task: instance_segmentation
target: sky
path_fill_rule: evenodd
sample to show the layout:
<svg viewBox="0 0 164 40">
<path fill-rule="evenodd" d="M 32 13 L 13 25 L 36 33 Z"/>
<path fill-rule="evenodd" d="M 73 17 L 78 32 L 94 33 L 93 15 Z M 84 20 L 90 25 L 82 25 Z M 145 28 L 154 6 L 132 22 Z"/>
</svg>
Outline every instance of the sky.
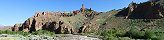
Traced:
<svg viewBox="0 0 164 40">
<path fill-rule="evenodd" d="M 35 13 L 36 12 L 41 12 L 45 11 L 56 12 L 60 11 L 61 12 L 69 12 L 74 10 L 78 10 L 80 9 L 82 4 L 84 4 L 85 8 L 91 8 L 96 11 L 101 12 L 109 11 L 113 9 L 120 9 L 128 6 L 128 4 L 132 2 L 132 1 L 138 3 L 147 1 L 149 0 L 1 0 L 0 3 L 0 24 L 2 25 L 11 26 L 17 23 L 23 23 L 27 18 L 32 17 Z"/>
</svg>

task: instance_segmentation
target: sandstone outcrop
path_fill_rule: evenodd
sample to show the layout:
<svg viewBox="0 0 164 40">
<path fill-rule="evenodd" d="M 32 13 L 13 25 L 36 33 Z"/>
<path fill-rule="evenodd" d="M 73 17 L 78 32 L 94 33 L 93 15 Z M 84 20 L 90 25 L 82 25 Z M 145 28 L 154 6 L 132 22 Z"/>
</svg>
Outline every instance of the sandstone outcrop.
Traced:
<svg viewBox="0 0 164 40">
<path fill-rule="evenodd" d="M 41 30 L 46 23 L 50 23 L 50 28 L 52 25 L 53 24 L 57 24 L 55 23 L 58 19 L 59 21 L 60 14 L 59 13 L 53 14 L 53 12 L 38 12 L 32 17 L 27 19 L 22 25 L 20 29 L 22 31 L 29 32 L 38 31 L 36 30 Z"/>
<path fill-rule="evenodd" d="M 78 14 L 76 13 L 80 13 L 80 10 L 76 10 L 74 11 L 73 12 L 74 16 Z"/>
<path fill-rule="evenodd" d="M 91 28 L 94 28 L 91 23 L 85 23 L 85 25 L 81 25 L 87 20 L 84 19 L 90 19 L 91 21 L 91 18 L 86 18 L 88 17 L 92 17 L 93 19 L 93 16 L 97 13 L 94 11 L 90 8 L 91 9 L 84 8 L 84 5 L 81 6 L 83 7 L 79 10 L 76 10 L 72 12 L 36 12 L 35 15 L 29 18 L 23 23 L 22 22 L 21 26 L 14 25 L 16 26 L 13 27 L 13 31 L 18 31 L 18 30 L 26 32 L 31 32 L 29 33 L 34 32 L 40 30 L 46 30 L 57 33 L 74 33 L 81 32 L 79 33 L 84 32 L 89 32 L 93 29 Z M 84 15 L 85 13 L 85 17 Z"/>
<path fill-rule="evenodd" d="M 138 4 L 134 3 L 135 2 L 130 3 L 128 7 L 123 9 L 124 10 L 122 10 L 117 14 L 114 16 L 122 16 L 126 18 L 124 19 L 158 19 L 163 18 L 164 13 L 163 10 L 162 6 L 161 6 L 160 2 L 157 1 L 157 2 L 154 0 L 152 0 L 150 1 Z M 151 2 L 152 1 L 154 2 Z"/>
<path fill-rule="evenodd" d="M 131 13 L 137 8 L 137 4 L 133 2 L 129 4 L 128 9 L 128 13 L 126 17 L 125 16 L 126 20 L 130 14 Z"/>
<path fill-rule="evenodd" d="M 84 16 L 84 14 L 85 8 L 83 3 L 82 6 L 81 11 Z"/>
<path fill-rule="evenodd" d="M 19 28 L 23 25 L 21 24 L 15 24 L 13 28 L 12 26 L 12 31 L 19 31 Z"/>
<path fill-rule="evenodd" d="M 79 27 L 74 26 L 77 24 L 71 24 L 74 23 L 83 23 L 85 17 L 80 17 L 80 19 L 76 16 L 80 15 L 82 15 L 77 13 L 81 13 L 79 11 L 75 11 L 77 12 L 74 12 L 76 15 L 72 17 L 73 16 L 68 16 L 69 13 L 65 13 L 64 11 L 64 13 L 56 12 L 36 12 L 36 14 L 32 17 L 28 18 L 22 25 L 21 23 L 21 26 L 17 24 L 13 27 L 13 31 L 18 31 L 18 30 L 26 32 L 34 32 L 40 30 L 46 30 L 51 31 L 57 33 L 77 33 L 78 31 L 77 27 L 78 28 Z M 75 19 L 79 19 L 80 20 L 73 20 Z M 87 28 L 83 28 L 83 30 L 85 29 Z M 83 21 L 78 21 L 81 20 Z M 67 16 L 69 17 L 66 17 Z M 69 20 L 70 19 L 72 20 Z"/>
<path fill-rule="evenodd" d="M 84 26 L 80 27 L 79 32 L 80 33 L 90 32 L 91 30 L 90 26 L 91 27 L 90 25 L 82 25 Z"/>
</svg>

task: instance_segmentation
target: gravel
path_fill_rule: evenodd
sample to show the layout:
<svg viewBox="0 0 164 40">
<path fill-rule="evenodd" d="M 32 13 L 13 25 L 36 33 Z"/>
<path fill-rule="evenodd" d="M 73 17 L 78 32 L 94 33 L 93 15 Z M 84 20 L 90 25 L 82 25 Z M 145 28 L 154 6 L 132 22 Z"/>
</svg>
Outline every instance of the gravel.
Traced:
<svg viewBox="0 0 164 40">
<path fill-rule="evenodd" d="M 53 36 L 40 35 L 29 35 L 25 36 L 17 34 L 12 35 L 14 34 L 10 35 L 12 34 L 0 34 L 0 40 L 101 40 L 103 39 L 96 38 L 85 36 L 79 35 L 65 34 L 59 35 L 61 34 L 57 35 L 59 34 L 55 34 L 58 36 L 52 37 Z"/>
</svg>

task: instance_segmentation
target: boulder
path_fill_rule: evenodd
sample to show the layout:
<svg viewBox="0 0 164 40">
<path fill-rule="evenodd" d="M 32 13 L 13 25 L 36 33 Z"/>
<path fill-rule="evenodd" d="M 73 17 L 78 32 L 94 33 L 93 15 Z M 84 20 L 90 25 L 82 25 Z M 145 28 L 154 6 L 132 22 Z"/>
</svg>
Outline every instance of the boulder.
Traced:
<svg viewBox="0 0 164 40">
<path fill-rule="evenodd" d="M 12 31 L 19 31 L 19 28 L 23 25 L 21 24 L 15 24 L 13 28 L 12 27 Z"/>
<path fill-rule="evenodd" d="M 82 26 L 81 28 L 80 26 L 79 33 L 83 33 L 85 31 L 86 27 L 89 27 L 87 26 Z"/>
<path fill-rule="evenodd" d="M 78 12 L 79 14 L 80 10 L 75 10 L 77 11 L 73 11 L 74 16 L 77 15 Z"/>
<path fill-rule="evenodd" d="M 64 23 L 63 21 L 59 21 L 59 26 L 56 30 L 55 32 L 58 33 L 64 33 L 69 34 L 70 33 L 74 33 L 74 31 L 73 27 L 71 27 L 65 24 Z"/>
<path fill-rule="evenodd" d="M 79 33 L 84 33 L 88 32 L 97 31 L 98 26 L 90 23 L 85 23 L 81 28 L 80 26 Z"/>
<path fill-rule="evenodd" d="M 56 21 L 52 22 L 49 22 L 45 23 L 42 27 L 43 30 L 48 30 L 52 32 L 56 32 L 54 31 L 58 28 L 57 23 Z"/>
<path fill-rule="evenodd" d="M 128 9 L 128 13 L 125 17 L 126 20 L 130 14 L 137 8 L 137 4 L 133 2 L 129 4 Z"/>
</svg>

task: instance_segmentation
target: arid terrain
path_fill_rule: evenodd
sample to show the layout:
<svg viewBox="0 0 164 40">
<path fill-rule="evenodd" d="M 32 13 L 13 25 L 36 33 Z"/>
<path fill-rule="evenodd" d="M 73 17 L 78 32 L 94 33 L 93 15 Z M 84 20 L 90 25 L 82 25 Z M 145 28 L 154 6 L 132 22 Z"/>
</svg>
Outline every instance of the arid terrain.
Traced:
<svg viewBox="0 0 164 40">
<path fill-rule="evenodd" d="M 13 27 L 8 28 L 8 30 L 4 30 L 5 28 L 0 28 L 2 29 L 0 32 L 0 40 L 1 40 L 1 37 L 18 37 L 19 40 L 36 40 L 34 39 L 39 40 L 45 39 L 50 40 L 136 40 L 134 39 L 141 40 L 164 40 L 164 1 L 162 0 L 151 0 L 146 2 L 140 3 L 131 2 L 128 6 L 128 7 L 117 9 L 112 10 L 105 12 L 97 12 L 96 10 L 92 10 L 92 8 L 85 8 L 85 4 L 82 4 L 81 8 L 70 12 L 35 12 L 33 16 L 28 18 L 27 20 L 22 23 L 15 24 Z M 3 25 L 1 26 L 3 27 Z M 5 35 L 2 35 L 3 34 Z M 20 38 L 22 39 L 19 39 Z"/>
</svg>

